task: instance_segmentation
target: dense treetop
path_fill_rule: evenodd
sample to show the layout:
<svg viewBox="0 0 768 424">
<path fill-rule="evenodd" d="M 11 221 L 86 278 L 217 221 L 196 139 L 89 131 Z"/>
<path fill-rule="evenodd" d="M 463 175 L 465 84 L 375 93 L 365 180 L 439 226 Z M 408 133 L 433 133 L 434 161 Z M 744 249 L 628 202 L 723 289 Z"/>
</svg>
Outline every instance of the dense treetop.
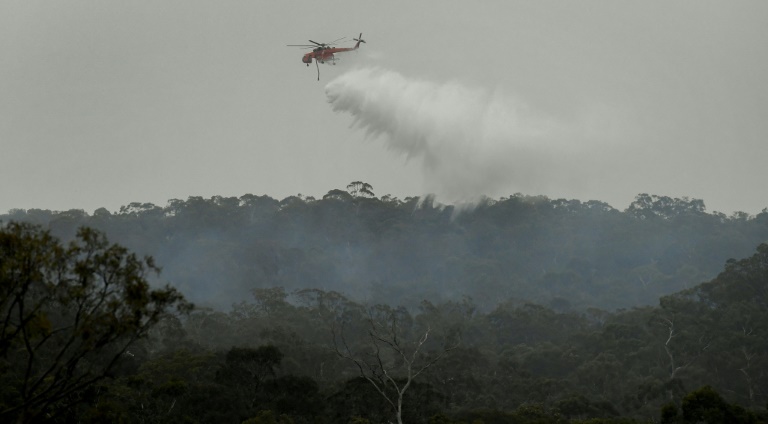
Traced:
<svg viewBox="0 0 768 424">
<path fill-rule="evenodd" d="M 63 239 L 72 239 L 78 226 L 85 225 L 104 231 L 110 238 L 142 254 L 152 255 L 163 267 L 163 276 L 197 303 L 227 308 L 254 287 L 315 288 L 340 291 L 358 300 L 415 306 L 421 297 L 439 301 L 470 297 L 485 310 L 509 298 L 522 298 L 561 309 L 595 307 L 610 309 L 656 304 L 658 298 L 714 277 L 727 259 L 747 256 L 760 243 L 768 240 L 768 210 L 757 215 L 708 213 L 702 200 L 642 194 L 623 212 L 601 202 L 558 199 L 519 195 L 482 201 L 468 209 L 435 204 L 430 197 L 398 199 L 390 196 L 375 197 L 372 186 L 359 181 L 351 183 L 346 190 L 333 189 L 320 199 L 298 195 L 279 200 L 266 196 L 254 196 L 171 199 L 165 207 L 147 203 L 129 203 L 114 214 L 102 208 L 90 215 L 82 211 L 13 210 L 0 218 L 42 224 Z"/>
</svg>

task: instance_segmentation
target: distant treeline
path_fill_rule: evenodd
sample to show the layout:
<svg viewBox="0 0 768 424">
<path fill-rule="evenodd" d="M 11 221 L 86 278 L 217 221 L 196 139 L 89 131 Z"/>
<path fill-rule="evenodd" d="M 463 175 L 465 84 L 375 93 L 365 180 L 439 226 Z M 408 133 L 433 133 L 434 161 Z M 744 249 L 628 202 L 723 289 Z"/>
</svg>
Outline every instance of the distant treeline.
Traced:
<svg viewBox="0 0 768 424">
<path fill-rule="evenodd" d="M 739 212 L 730 215 L 706 212 L 703 200 L 640 194 L 624 212 L 602 202 L 558 199 L 519 195 L 481 201 L 474 207 L 459 211 L 452 206 L 438 205 L 429 198 L 376 197 L 370 184 L 354 181 L 345 190 L 333 189 L 320 199 L 298 195 L 279 200 L 266 196 L 255 196 L 172 199 L 164 208 L 150 203 L 131 203 L 114 213 L 102 208 L 90 215 L 82 211 L 12 210 L 0 220 L 37 223 L 68 241 L 80 225 L 103 230 L 111 239 L 137 252 L 153 256 L 163 267 L 162 277 L 197 303 L 226 309 L 254 288 L 283 287 L 287 290 L 314 288 L 339 291 L 358 301 L 416 306 L 421 298 L 441 302 L 470 297 L 484 311 L 510 299 L 523 299 L 552 307 L 558 311 L 596 307 L 610 310 L 658 303 L 658 298 L 713 278 L 728 259 L 748 256 L 757 245 L 768 240 L 768 210 L 754 216 Z"/>
</svg>

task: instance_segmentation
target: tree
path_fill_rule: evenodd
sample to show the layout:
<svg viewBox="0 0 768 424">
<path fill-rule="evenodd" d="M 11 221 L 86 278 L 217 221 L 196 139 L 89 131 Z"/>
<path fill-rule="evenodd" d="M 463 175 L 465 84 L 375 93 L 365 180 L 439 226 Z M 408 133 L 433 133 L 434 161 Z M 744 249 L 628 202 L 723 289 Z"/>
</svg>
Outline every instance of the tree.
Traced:
<svg viewBox="0 0 768 424">
<path fill-rule="evenodd" d="M 374 188 L 369 184 L 364 182 L 358 181 L 354 181 L 347 185 L 347 190 L 352 196 L 357 197 L 373 198 L 375 195 L 372 190 Z"/>
<path fill-rule="evenodd" d="M 224 411 L 229 412 L 230 421 L 239 417 L 242 408 L 223 407 L 213 395 L 214 377 L 219 365 L 216 356 L 210 352 L 191 352 L 181 348 L 171 352 L 162 353 L 141 362 L 138 369 L 114 379 L 105 380 L 97 384 L 98 398 L 90 409 L 78 414 L 86 416 L 83 422 L 144 422 L 151 423 L 175 421 L 183 422 L 184 418 L 193 416 L 201 423 L 212 414 L 220 415 Z M 202 404 L 199 400 L 203 393 L 207 401 Z M 139 352 L 135 358 L 141 360 Z M 136 352 L 132 346 L 130 353 Z"/>
<path fill-rule="evenodd" d="M 291 418 L 283 415 L 276 417 L 273 411 L 269 410 L 263 410 L 258 413 L 256 417 L 251 418 L 242 422 L 242 424 L 293 424 L 293 420 L 289 419 Z"/>
<path fill-rule="evenodd" d="M 123 247 L 109 244 L 104 235 L 92 229 L 82 227 L 77 233 L 77 238 L 66 246 L 47 232 L 29 224 L 11 223 L 0 229 L 0 383 L 5 389 L 0 395 L 0 420 L 25 422 L 54 417 L 68 406 L 82 400 L 77 394 L 107 376 L 116 365 L 130 356 L 128 349 L 134 342 L 147 336 L 151 328 L 166 316 L 190 311 L 192 307 L 174 288 L 151 289 L 147 274 L 160 273 L 151 257 L 140 259 Z"/>
<path fill-rule="evenodd" d="M 707 310 L 700 303 L 694 302 L 687 298 L 684 291 L 682 294 L 672 295 L 661 298 L 659 312 L 654 319 L 656 323 L 666 328 L 665 335 L 666 339 L 663 345 L 664 351 L 668 359 L 668 368 L 667 388 L 669 400 L 673 402 L 676 390 L 679 394 L 683 394 L 683 386 L 680 373 L 690 368 L 694 362 L 705 356 L 712 343 L 713 324 Z"/>
<path fill-rule="evenodd" d="M 705 386 L 686 395 L 682 402 L 682 414 L 683 422 L 688 423 L 729 423 L 738 424 L 757 423 L 756 417 L 752 413 L 737 405 L 733 405 L 724 400 L 712 387 Z"/>
<path fill-rule="evenodd" d="M 439 360 L 448 352 L 455 349 L 460 345 L 457 337 L 447 337 L 439 347 L 437 352 L 430 355 L 425 353 L 432 329 L 429 325 L 417 332 L 412 326 L 412 318 L 404 308 L 391 308 L 387 306 L 378 305 L 367 310 L 367 333 L 368 341 L 365 351 L 353 351 L 345 336 L 343 325 L 338 332 L 334 326 L 333 332 L 335 352 L 341 357 L 354 363 L 362 377 L 369 382 L 393 409 L 398 424 L 402 424 L 403 406 L 403 397 L 418 376 Z"/>
<path fill-rule="evenodd" d="M 234 386 L 244 386 L 256 392 L 259 390 L 267 377 L 276 378 L 275 368 L 279 366 L 283 356 L 279 349 L 271 345 L 260 346 L 256 349 L 233 347 L 227 352 L 225 364 L 220 371 L 218 377 L 221 381 Z"/>
</svg>

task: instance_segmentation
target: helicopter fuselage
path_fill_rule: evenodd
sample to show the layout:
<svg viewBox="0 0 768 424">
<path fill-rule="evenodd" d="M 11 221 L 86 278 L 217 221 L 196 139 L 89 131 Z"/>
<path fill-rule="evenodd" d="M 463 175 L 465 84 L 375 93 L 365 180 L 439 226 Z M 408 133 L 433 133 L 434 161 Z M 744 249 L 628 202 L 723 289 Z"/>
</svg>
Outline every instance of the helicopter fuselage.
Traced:
<svg viewBox="0 0 768 424">
<path fill-rule="evenodd" d="M 320 63 L 330 62 L 334 62 L 340 60 L 334 55 L 337 53 L 346 52 L 356 50 L 357 47 L 353 48 L 327 48 L 323 49 L 321 48 L 316 49 L 309 53 L 306 53 L 302 58 L 302 62 L 308 64 L 312 63 L 312 59 L 314 59 Z"/>
<path fill-rule="evenodd" d="M 315 45 L 288 45 L 291 46 L 308 48 L 314 48 L 311 52 L 307 53 L 302 56 L 302 62 L 309 66 L 314 59 L 317 64 L 329 62 L 335 65 L 337 60 L 340 60 L 334 55 L 337 53 L 347 52 L 356 50 L 359 48 L 360 44 L 365 42 L 362 38 L 362 33 L 360 33 L 359 37 L 354 39 L 356 43 L 352 48 L 339 48 L 331 47 L 329 46 L 342 39 L 340 39 L 330 43 L 320 43 L 312 40 L 308 40 Z M 319 79 L 319 66 L 318 68 L 318 81 Z"/>
</svg>

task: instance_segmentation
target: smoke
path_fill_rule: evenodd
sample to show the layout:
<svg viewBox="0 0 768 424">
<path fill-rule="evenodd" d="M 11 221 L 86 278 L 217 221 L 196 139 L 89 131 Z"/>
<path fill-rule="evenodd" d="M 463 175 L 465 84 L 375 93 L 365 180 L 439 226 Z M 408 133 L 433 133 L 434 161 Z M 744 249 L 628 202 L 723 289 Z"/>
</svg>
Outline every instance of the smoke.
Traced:
<svg viewBox="0 0 768 424">
<path fill-rule="evenodd" d="M 470 87 L 454 82 L 438 83 L 406 77 L 396 72 L 379 68 L 364 68 L 350 71 L 329 82 L 325 88 L 327 99 L 334 111 L 349 113 L 353 118 L 352 127 L 363 131 L 368 137 L 383 140 L 390 151 L 420 163 L 426 189 L 442 202 L 453 203 L 473 202 L 484 195 L 495 196 L 521 192 L 544 194 L 559 185 L 570 186 L 588 183 L 589 173 L 574 165 L 574 160 L 581 163 L 590 156 L 586 153 L 589 138 L 596 140 L 595 119 L 557 119 L 531 107 L 522 100 L 495 90 Z"/>
</svg>

